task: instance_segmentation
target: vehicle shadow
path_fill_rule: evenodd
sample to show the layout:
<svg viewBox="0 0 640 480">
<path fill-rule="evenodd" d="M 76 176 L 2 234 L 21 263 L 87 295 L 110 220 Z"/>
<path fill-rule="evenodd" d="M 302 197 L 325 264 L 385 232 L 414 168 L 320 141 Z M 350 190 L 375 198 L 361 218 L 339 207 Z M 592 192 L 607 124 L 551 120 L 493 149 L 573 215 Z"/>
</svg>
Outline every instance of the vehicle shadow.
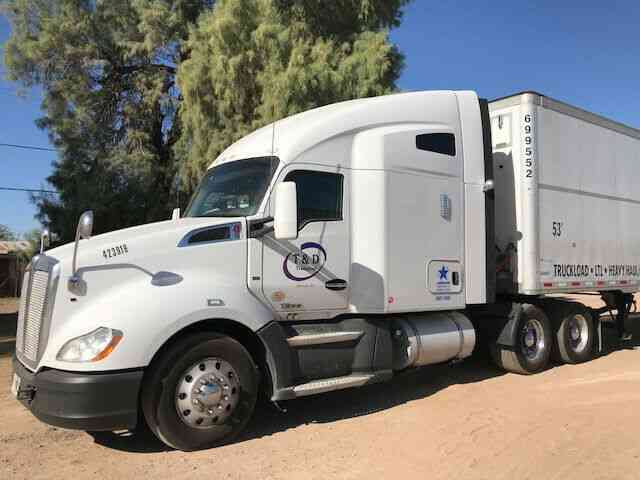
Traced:
<svg viewBox="0 0 640 480">
<path fill-rule="evenodd" d="M 445 364 L 424 367 L 398 374 L 389 382 L 333 392 L 280 403 L 281 410 L 269 402 L 264 401 L 259 404 L 250 423 L 242 434 L 233 443 L 269 436 L 305 425 L 315 423 L 329 423 L 341 420 L 363 416 L 390 409 L 409 402 L 429 397 L 452 386 L 480 382 L 506 374 L 492 364 L 486 352 L 480 352 L 463 362 L 452 365 Z M 134 432 L 95 432 L 91 433 L 96 443 L 117 450 L 140 453 L 171 451 L 147 429 Z M 603 322 L 603 351 L 595 358 L 606 356 L 619 350 L 640 348 L 640 315 L 634 315 L 630 326 L 633 333 L 633 340 L 622 344 L 617 340 L 615 326 L 611 324 Z M 550 368 L 557 366 L 552 364 Z"/>
<path fill-rule="evenodd" d="M 478 382 L 499 376 L 505 373 L 490 364 L 488 359 L 478 356 L 457 364 L 429 366 L 401 373 L 388 382 L 322 394 L 280 403 L 281 410 L 269 402 L 265 401 L 259 403 L 252 419 L 242 435 L 237 438 L 233 443 L 264 437 L 313 423 L 329 423 L 345 419 L 368 415 L 416 400 L 428 397 L 453 385 Z M 117 450 L 140 453 L 151 453 L 171 450 L 159 441 L 148 429 L 133 432 L 90 432 L 95 442 L 103 446 Z"/>
<path fill-rule="evenodd" d="M 93 439 L 96 444 L 115 450 L 131 453 L 155 453 L 172 451 L 173 449 L 167 446 L 155 437 L 155 436 L 146 425 L 134 431 L 130 431 L 126 430 L 113 432 L 109 431 L 95 431 L 87 432 Z"/>
<path fill-rule="evenodd" d="M 431 396 L 452 386 L 479 382 L 506 374 L 492 365 L 486 357 L 474 357 L 466 361 L 452 365 L 447 364 L 424 367 L 398 374 L 388 382 L 312 396 L 281 403 L 286 412 L 282 412 L 267 403 L 254 417 L 245 434 L 238 438 L 238 441 L 260 438 L 312 423 L 327 423 L 364 416 L 393 408 L 400 405 Z"/>
</svg>

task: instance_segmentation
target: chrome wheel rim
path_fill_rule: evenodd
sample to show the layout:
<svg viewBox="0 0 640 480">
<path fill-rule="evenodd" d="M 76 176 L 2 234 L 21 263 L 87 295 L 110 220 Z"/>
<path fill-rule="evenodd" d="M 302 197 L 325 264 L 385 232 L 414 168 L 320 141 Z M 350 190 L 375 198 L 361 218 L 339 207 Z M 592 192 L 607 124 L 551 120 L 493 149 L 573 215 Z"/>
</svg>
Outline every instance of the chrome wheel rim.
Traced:
<svg viewBox="0 0 640 480">
<path fill-rule="evenodd" d="M 569 343 L 572 350 L 577 353 L 582 353 L 586 348 L 589 338 L 589 332 L 587 319 L 581 314 L 575 314 L 570 318 L 568 324 L 569 336 Z"/>
<path fill-rule="evenodd" d="M 183 372 L 176 388 L 175 395 L 175 405 L 180 418 L 188 427 L 203 429 L 212 428 L 217 425 L 223 424 L 233 413 L 239 402 L 240 385 L 238 376 L 231 364 L 221 358 L 211 357 L 197 362 Z"/>
<path fill-rule="evenodd" d="M 522 329 L 521 342 L 521 350 L 525 357 L 531 360 L 538 360 L 543 354 L 546 343 L 544 333 L 544 329 L 541 322 L 536 319 L 528 319 Z"/>
</svg>

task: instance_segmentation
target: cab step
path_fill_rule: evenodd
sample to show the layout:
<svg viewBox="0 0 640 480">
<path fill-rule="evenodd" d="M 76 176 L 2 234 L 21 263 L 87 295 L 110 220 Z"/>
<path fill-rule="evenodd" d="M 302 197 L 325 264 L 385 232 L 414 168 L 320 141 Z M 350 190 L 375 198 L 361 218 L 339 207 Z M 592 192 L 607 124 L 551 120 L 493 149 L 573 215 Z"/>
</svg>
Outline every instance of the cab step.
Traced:
<svg viewBox="0 0 640 480">
<path fill-rule="evenodd" d="M 298 335 L 287 338 L 287 343 L 292 347 L 299 347 L 335 343 L 340 343 L 358 340 L 363 335 L 363 331 L 338 331 L 334 332 L 320 333 Z"/>
<path fill-rule="evenodd" d="M 296 398 L 311 395 L 337 390 L 353 387 L 363 386 L 374 378 L 375 374 L 360 374 L 317 380 L 313 381 L 293 387 L 293 392 Z"/>
</svg>

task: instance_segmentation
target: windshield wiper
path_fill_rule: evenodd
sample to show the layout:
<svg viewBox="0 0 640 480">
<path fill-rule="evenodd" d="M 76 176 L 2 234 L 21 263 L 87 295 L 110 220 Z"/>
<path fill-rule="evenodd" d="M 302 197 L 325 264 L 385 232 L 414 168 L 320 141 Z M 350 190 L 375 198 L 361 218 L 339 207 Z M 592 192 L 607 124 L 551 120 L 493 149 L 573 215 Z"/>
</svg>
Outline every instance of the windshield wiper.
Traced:
<svg viewBox="0 0 640 480">
<path fill-rule="evenodd" d="M 215 214 L 205 214 L 197 215 L 194 217 L 203 218 L 217 218 L 215 217 L 226 218 L 242 216 L 246 216 L 246 214 L 240 213 L 232 214 L 234 213 L 221 214 L 223 213 L 217 213 Z"/>
</svg>

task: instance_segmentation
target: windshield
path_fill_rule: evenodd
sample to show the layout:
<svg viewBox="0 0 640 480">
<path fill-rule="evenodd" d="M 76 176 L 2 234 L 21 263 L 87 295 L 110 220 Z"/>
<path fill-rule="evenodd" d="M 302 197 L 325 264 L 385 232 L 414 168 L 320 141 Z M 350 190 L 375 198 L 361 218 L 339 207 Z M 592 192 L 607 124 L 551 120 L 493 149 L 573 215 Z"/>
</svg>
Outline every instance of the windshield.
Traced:
<svg viewBox="0 0 640 480">
<path fill-rule="evenodd" d="M 278 159 L 274 157 L 261 157 L 230 162 L 215 167 L 209 170 L 196 191 L 186 212 L 185 217 L 216 217 L 249 216 L 255 214 L 258 209 L 278 164 Z"/>
</svg>

